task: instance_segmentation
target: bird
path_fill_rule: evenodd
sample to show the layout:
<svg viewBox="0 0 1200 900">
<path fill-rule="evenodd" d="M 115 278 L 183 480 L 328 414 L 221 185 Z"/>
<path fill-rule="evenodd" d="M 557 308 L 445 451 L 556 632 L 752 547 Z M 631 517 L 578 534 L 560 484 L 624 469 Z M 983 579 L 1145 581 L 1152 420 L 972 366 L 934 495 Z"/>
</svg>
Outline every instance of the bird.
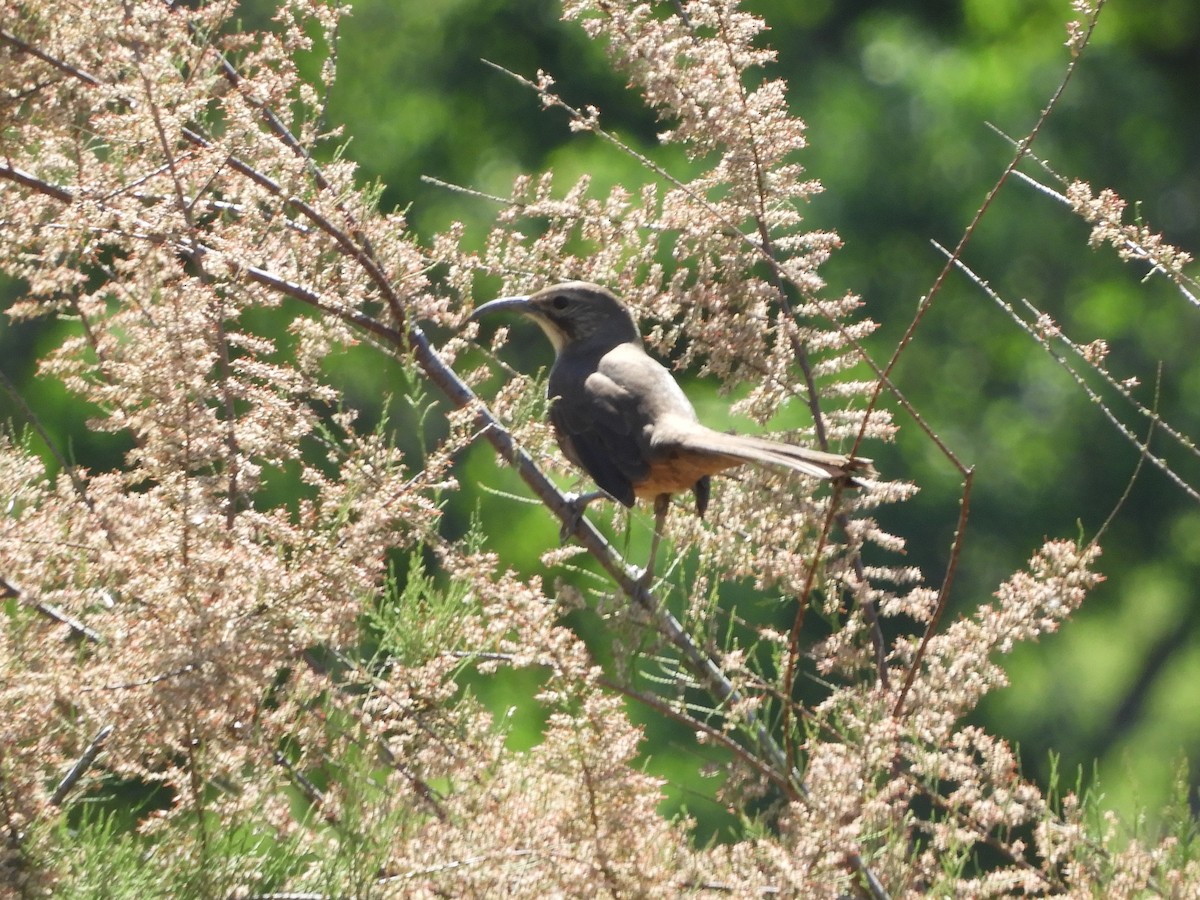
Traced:
<svg viewBox="0 0 1200 900">
<path fill-rule="evenodd" d="M 569 535 L 589 502 L 606 495 L 629 508 L 640 498 L 654 501 L 655 525 L 648 564 L 641 578 L 649 582 L 672 494 L 692 490 L 698 516 L 703 516 L 709 501 L 712 475 L 746 463 L 776 467 L 852 487 L 864 486 L 863 473 L 870 472 L 870 460 L 814 450 L 777 440 L 718 431 L 701 424 L 693 406 L 670 371 L 646 352 L 638 326 L 629 308 L 607 287 L 584 281 L 566 281 L 528 295 L 501 297 L 475 308 L 468 321 L 503 312 L 516 312 L 538 324 L 556 352 L 547 383 L 550 423 L 560 449 L 569 461 L 586 472 L 601 491 L 573 497 L 574 516 L 564 524 L 563 536 Z"/>
</svg>

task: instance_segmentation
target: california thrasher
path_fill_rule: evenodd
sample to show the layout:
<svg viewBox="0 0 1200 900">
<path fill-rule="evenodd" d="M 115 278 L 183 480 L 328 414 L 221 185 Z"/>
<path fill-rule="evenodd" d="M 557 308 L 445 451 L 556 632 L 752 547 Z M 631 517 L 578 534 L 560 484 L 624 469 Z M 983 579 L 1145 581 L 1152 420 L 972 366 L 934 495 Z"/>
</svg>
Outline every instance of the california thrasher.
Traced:
<svg viewBox="0 0 1200 900">
<path fill-rule="evenodd" d="M 615 295 L 600 285 L 577 281 L 553 285 L 528 296 L 506 297 L 488 302 L 474 311 L 470 320 L 498 311 L 516 311 L 532 319 L 545 332 L 556 352 L 547 387 L 551 421 L 558 444 L 567 458 L 588 473 L 604 493 L 630 508 L 637 498 L 654 498 L 656 522 L 648 566 L 644 577 L 649 579 L 671 494 L 692 489 L 698 514 L 702 516 L 709 500 L 711 475 L 748 462 L 776 466 L 850 485 L 862 484 L 854 475 L 869 468 L 869 460 L 826 453 L 763 438 L 718 432 L 701 424 L 693 407 L 669 371 L 646 353 L 634 317 Z M 582 515 L 584 505 L 600 493 L 576 498 L 576 515 Z"/>
</svg>

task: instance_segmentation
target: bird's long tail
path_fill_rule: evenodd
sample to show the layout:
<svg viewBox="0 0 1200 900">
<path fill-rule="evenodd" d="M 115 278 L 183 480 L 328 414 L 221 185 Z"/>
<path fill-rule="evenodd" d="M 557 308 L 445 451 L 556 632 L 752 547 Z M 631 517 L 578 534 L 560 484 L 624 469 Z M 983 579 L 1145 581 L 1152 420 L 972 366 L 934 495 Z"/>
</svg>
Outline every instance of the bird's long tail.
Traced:
<svg viewBox="0 0 1200 900">
<path fill-rule="evenodd" d="M 822 452 L 783 442 L 746 435 L 728 434 L 709 429 L 688 434 L 683 442 L 688 449 L 730 458 L 731 465 L 740 462 L 749 462 L 786 468 L 817 478 L 844 482 L 848 485 L 860 487 L 864 485 L 863 477 L 868 477 L 874 472 L 869 459 Z"/>
</svg>

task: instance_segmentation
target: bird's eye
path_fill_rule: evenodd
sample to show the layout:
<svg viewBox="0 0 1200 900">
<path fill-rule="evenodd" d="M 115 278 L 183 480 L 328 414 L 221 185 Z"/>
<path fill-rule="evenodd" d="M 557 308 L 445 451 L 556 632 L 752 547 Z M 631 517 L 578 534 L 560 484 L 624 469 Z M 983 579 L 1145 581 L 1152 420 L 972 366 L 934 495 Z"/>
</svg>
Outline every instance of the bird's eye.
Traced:
<svg viewBox="0 0 1200 900">
<path fill-rule="evenodd" d="M 564 310 L 568 305 L 568 300 L 566 296 L 562 295 L 556 295 L 551 302 L 552 306 L 557 310 Z"/>
</svg>

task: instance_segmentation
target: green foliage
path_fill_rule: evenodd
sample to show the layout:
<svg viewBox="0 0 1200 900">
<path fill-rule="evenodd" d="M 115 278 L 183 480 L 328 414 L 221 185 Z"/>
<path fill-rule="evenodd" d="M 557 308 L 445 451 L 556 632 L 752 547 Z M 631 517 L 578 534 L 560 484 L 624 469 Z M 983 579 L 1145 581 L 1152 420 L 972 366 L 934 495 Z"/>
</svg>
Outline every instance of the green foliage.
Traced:
<svg viewBox="0 0 1200 900">
<path fill-rule="evenodd" d="M 442 654 L 456 653 L 462 646 L 461 627 L 467 605 L 472 602 L 470 585 L 461 583 L 440 586 L 432 575 L 428 573 L 422 555 L 414 554 L 409 557 L 404 567 L 393 566 L 386 592 L 369 612 L 366 625 L 380 647 L 377 655 L 382 666 L 393 662 L 406 666 L 419 665 Z"/>
</svg>

